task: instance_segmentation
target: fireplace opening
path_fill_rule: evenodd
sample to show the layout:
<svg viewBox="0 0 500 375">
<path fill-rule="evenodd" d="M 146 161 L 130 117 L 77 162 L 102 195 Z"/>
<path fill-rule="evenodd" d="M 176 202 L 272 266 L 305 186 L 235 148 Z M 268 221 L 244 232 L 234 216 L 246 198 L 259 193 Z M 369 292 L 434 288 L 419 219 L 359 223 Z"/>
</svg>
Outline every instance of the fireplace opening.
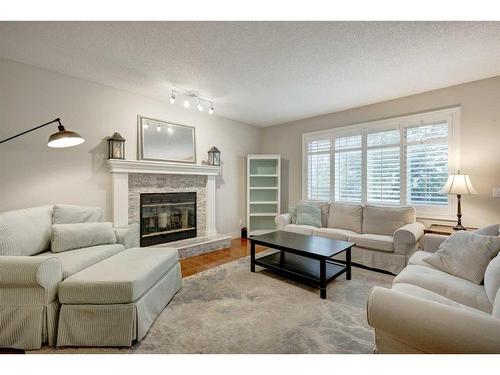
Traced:
<svg viewBox="0 0 500 375">
<path fill-rule="evenodd" d="M 197 233 L 196 222 L 196 192 L 177 192 L 173 193 L 140 193 L 140 230 L 141 234 L 140 241 L 140 246 L 149 246 L 189 238 L 196 237 Z"/>
</svg>

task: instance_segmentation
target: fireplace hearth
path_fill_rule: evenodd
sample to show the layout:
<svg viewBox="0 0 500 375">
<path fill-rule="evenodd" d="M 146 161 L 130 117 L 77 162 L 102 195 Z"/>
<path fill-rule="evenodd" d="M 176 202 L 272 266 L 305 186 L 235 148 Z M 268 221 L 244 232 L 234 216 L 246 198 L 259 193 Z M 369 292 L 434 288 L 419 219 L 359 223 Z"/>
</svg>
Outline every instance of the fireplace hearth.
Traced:
<svg viewBox="0 0 500 375">
<path fill-rule="evenodd" d="M 140 240 L 141 246 L 148 246 L 195 237 L 197 236 L 196 203 L 196 192 L 171 192 L 167 193 L 140 193 L 140 228 L 141 236 Z"/>
</svg>

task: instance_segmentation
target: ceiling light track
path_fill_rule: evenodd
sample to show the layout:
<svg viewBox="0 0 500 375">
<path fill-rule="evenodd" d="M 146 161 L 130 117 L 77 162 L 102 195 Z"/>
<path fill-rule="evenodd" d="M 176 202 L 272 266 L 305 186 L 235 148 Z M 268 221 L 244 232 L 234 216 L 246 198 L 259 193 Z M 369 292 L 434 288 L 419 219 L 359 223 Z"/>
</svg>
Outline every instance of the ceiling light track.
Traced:
<svg viewBox="0 0 500 375">
<path fill-rule="evenodd" d="M 178 97 L 183 97 L 184 99 L 182 102 L 184 107 L 187 109 L 191 107 L 191 105 L 196 105 L 196 108 L 201 112 L 207 110 L 211 116 L 214 112 L 214 108 L 213 101 L 208 98 L 200 96 L 198 92 L 194 91 L 190 91 L 178 90 L 173 89 L 170 96 L 169 101 L 172 105 L 175 103 Z"/>
</svg>

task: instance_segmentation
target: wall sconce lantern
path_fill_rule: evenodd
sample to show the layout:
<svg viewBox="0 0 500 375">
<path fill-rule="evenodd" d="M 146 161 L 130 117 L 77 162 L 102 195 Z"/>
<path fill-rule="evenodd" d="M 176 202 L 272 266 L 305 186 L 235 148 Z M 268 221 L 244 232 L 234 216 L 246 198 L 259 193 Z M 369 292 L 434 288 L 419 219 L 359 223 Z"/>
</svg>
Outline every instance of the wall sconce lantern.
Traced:
<svg viewBox="0 0 500 375">
<path fill-rule="evenodd" d="M 115 132 L 112 137 L 108 137 L 107 141 L 108 143 L 108 159 L 125 159 L 125 140 L 119 133 Z"/>
<path fill-rule="evenodd" d="M 219 166 L 220 166 L 220 152 L 214 145 L 208 152 L 208 165 Z"/>
</svg>

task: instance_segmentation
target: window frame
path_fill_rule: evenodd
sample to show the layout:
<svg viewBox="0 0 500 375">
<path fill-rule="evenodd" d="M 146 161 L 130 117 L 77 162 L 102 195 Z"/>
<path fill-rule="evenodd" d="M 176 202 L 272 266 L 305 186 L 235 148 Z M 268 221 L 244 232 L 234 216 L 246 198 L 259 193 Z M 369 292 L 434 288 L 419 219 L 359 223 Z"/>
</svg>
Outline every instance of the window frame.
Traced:
<svg viewBox="0 0 500 375">
<path fill-rule="evenodd" d="M 448 204 L 440 206 L 434 205 L 420 205 L 408 203 L 407 168 L 407 155 L 406 128 L 446 121 L 448 125 L 448 173 L 451 174 L 460 168 L 460 141 L 461 107 L 452 107 L 444 109 L 424 112 L 343 126 L 302 134 L 302 199 L 307 199 L 308 184 L 307 177 L 307 145 L 308 141 L 326 138 L 330 138 L 330 201 L 335 202 L 335 139 L 340 136 L 346 136 L 358 134 L 362 134 L 361 159 L 361 171 L 362 197 L 361 202 L 340 201 L 343 203 L 370 204 L 387 206 L 410 205 L 416 208 L 417 218 L 428 219 L 454 219 L 454 208 L 456 204 L 456 196 L 448 196 Z M 400 130 L 400 200 L 399 204 L 391 203 L 367 203 L 367 134 L 386 130 L 396 130 Z"/>
</svg>

